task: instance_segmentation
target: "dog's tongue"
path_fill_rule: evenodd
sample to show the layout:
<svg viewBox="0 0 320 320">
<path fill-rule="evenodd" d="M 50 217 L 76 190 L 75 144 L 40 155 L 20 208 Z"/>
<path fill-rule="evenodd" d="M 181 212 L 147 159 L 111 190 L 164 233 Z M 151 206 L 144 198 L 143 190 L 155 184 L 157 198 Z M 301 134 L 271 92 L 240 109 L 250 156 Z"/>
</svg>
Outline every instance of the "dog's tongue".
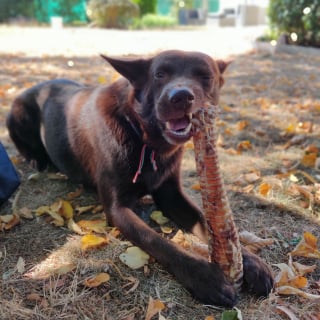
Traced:
<svg viewBox="0 0 320 320">
<path fill-rule="evenodd" d="M 170 130 L 176 131 L 185 129 L 189 124 L 190 121 L 189 120 L 187 117 L 182 117 L 184 118 L 174 119 L 173 119 L 167 122 L 169 126 L 168 126 Z"/>
</svg>

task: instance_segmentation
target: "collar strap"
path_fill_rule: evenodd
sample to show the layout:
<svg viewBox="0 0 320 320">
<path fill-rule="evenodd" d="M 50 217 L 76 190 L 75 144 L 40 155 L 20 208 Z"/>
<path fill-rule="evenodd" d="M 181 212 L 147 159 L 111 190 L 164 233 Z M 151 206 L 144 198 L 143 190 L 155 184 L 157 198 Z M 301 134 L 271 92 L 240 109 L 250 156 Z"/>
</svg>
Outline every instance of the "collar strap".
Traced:
<svg viewBox="0 0 320 320">
<path fill-rule="evenodd" d="M 134 177 L 133 178 L 132 183 L 136 183 L 139 176 L 142 172 L 143 167 L 145 162 L 145 157 L 147 145 L 145 144 L 144 144 L 141 150 L 139 165 Z M 155 172 L 158 170 L 157 164 L 155 158 L 155 154 L 154 150 L 152 150 L 150 156 L 150 161 Z"/>
</svg>

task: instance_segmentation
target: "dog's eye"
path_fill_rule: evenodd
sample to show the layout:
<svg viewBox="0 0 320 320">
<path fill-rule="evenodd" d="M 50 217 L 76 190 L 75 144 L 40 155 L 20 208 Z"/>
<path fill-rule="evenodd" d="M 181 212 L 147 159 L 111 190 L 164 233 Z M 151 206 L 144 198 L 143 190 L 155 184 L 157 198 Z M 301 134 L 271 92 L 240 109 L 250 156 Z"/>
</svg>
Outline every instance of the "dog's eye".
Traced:
<svg viewBox="0 0 320 320">
<path fill-rule="evenodd" d="M 156 72 L 154 76 L 155 76 L 156 79 L 161 79 L 165 77 L 165 73 L 163 71 L 159 71 L 157 72 Z"/>
</svg>

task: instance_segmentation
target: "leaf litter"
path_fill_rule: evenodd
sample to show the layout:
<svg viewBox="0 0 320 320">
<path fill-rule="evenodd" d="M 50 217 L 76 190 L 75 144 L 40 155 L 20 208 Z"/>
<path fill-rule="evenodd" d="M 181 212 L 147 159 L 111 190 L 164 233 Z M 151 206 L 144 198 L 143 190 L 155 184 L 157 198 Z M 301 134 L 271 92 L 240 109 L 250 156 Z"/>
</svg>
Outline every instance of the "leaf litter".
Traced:
<svg viewBox="0 0 320 320">
<path fill-rule="evenodd" d="M 313 72 L 320 64 L 319 57 L 306 58 L 302 55 L 288 55 L 264 56 L 257 54 L 251 54 L 236 58 L 226 75 L 226 84 L 223 89 L 221 100 L 221 112 L 218 120 L 220 161 L 230 200 L 240 232 L 247 232 L 253 235 L 248 245 L 271 264 L 284 264 L 280 284 L 268 299 L 253 301 L 244 294 L 237 305 L 245 319 L 283 319 L 283 315 L 292 319 L 305 317 L 314 318 L 320 313 L 318 302 L 313 302 L 313 297 L 320 295 L 318 247 L 312 237 L 304 236 L 307 231 L 317 239 L 320 235 L 319 224 L 320 201 L 318 165 L 320 104 L 319 97 L 319 75 Z M 64 176 L 53 174 L 26 179 L 33 173 L 19 158 L 8 140 L 4 140 L 8 150 L 22 174 L 23 183 L 15 214 L 18 218 L 13 217 L 9 204 L 5 209 L 5 214 L 12 215 L 7 222 L 1 220 L 2 238 L 0 250 L 1 273 L 14 270 L 5 281 L 10 290 L 0 296 L 2 307 L 0 316 L 5 318 L 12 310 L 29 318 L 32 311 L 23 301 L 29 299 L 42 306 L 38 311 L 44 317 L 58 319 L 62 304 L 51 295 L 53 304 L 50 313 L 42 292 L 36 283 L 30 283 L 30 278 L 51 281 L 58 276 L 62 280 L 59 289 L 65 300 L 64 311 L 70 314 L 84 314 L 89 318 L 99 318 L 105 310 L 116 319 L 142 318 L 146 317 L 151 295 L 166 306 L 154 314 L 158 319 L 204 319 L 209 317 L 220 319 L 223 312 L 210 309 L 191 299 L 189 294 L 150 258 L 144 268 L 132 270 L 118 260 L 130 245 L 116 230 L 101 222 L 104 216 L 94 217 L 102 211 L 96 204 L 96 198 L 84 190 L 69 183 Z M 9 55 L 3 56 L 8 83 L 0 83 L 2 106 L 0 116 L 4 116 L 17 90 L 57 76 L 72 78 L 78 81 L 79 77 L 89 84 L 109 82 L 115 75 L 98 59 L 72 59 L 74 67 L 70 68 L 63 56 L 40 59 Z M 193 144 L 187 143 L 183 166 L 184 188 L 200 205 L 199 189 L 193 161 Z M 207 247 L 182 233 L 179 245 L 206 256 Z M 90 296 L 80 286 L 87 279 L 92 279 L 104 272 L 111 277 L 106 283 L 90 289 Z M 102 248 L 93 240 L 93 250 L 81 250 L 81 240 L 83 236 L 109 238 L 108 244 L 104 243 Z M 80 308 L 67 290 L 67 282 L 74 292 L 87 308 Z M 39 217 L 32 214 L 40 207 L 49 207 Z M 91 297 L 100 308 L 89 312 Z M 167 236 L 171 238 L 178 231 L 173 229 Z M 313 76 L 313 87 L 305 80 Z M 154 209 L 151 201 L 143 205 L 151 207 L 150 212 Z M 16 222 L 9 224 L 19 218 L 20 227 L 16 227 Z M 68 202 L 52 206 L 58 200 Z M 8 300 L 15 302 L 14 308 L 10 307 Z M 68 233 L 81 235 L 67 238 Z M 88 228 L 89 224 L 96 225 L 97 229 Z M 21 73 L 23 69 L 31 71 L 27 74 Z M 273 266 L 276 275 L 280 268 Z M 268 70 L 261 78 L 261 70 Z M 309 252 L 301 257 L 301 250 Z M 235 177 L 240 177 L 240 182 L 235 183 Z M 168 227 L 166 223 L 161 224 L 160 228 Z M 20 278 L 19 284 L 11 279 Z M 45 64 L 51 64 L 55 68 L 48 68 Z M 17 240 L 22 233 L 23 242 Z M 13 297 L 9 292 L 17 292 Z M 262 245 L 266 239 L 267 246 Z M 48 222 L 59 226 L 51 226 Z"/>
</svg>

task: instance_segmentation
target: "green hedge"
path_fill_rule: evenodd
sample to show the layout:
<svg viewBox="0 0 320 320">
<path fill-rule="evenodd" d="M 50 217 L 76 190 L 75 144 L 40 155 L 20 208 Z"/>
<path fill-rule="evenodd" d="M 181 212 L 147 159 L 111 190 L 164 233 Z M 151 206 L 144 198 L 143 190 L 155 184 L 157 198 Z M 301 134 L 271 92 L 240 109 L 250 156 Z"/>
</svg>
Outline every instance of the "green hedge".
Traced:
<svg viewBox="0 0 320 320">
<path fill-rule="evenodd" d="M 140 14 L 143 15 L 150 14 L 154 14 L 156 13 L 157 1 L 157 0 L 132 0 L 132 2 L 133 2 L 139 6 L 140 10 Z M 160 1 L 162 0 L 159 0 Z"/>
<path fill-rule="evenodd" d="M 93 23 L 100 27 L 111 28 L 127 28 L 133 23 L 135 18 L 139 17 L 139 7 L 135 4 L 129 0 L 90 0 L 87 5 L 87 13 L 89 17 Z"/>
<path fill-rule="evenodd" d="M 300 45 L 320 47 L 320 0 L 270 0 L 269 11 L 268 12 L 272 29 L 276 31 L 279 35 L 283 33 L 288 35 L 289 42 Z"/>
</svg>

